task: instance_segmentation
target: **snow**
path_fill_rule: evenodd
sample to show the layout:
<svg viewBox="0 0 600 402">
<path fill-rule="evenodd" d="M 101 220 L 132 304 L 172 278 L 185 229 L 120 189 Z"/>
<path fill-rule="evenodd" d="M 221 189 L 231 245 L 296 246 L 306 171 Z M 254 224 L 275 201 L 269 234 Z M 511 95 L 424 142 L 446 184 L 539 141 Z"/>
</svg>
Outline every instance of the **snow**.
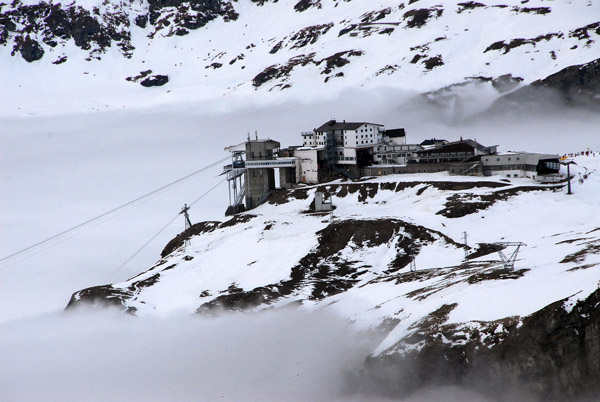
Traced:
<svg viewBox="0 0 600 402">
<path fill-rule="evenodd" d="M 522 277 L 468 283 L 467 278 L 478 272 L 491 272 L 500 267 L 499 258 L 493 254 L 477 258 L 474 263 L 483 262 L 482 267 L 461 267 L 464 250 L 439 239 L 422 248 L 416 258 L 417 273 L 429 274 L 413 280 L 380 280 L 396 254 L 393 243 L 365 249 L 351 242 L 338 256 L 369 271 L 353 289 L 318 301 L 308 301 L 306 291 L 300 290 L 275 304 L 282 305 L 295 300 L 304 300 L 304 310 L 331 310 L 352 321 L 360 331 L 375 327 L 392 317 L 400 321 L 375 350 L 375 354 L 386 352 L 413 330 L 414 324 L 443 305 L 458 304 L 450 313 L 447 323 L 466 323 L 474 321 L 493 321 L 507 317 L 528 315 L 555 301 L 567 298 L 573 303 L 587 296 L 600 286 L 600 255 L 591 252 L 579 262 L 562 261 L 570 254 L 576 253 L 591 242 L 600 242 L 597 221 L 590 220 L 599 210 L 597 203 L 600 187 L 593 181 L 594 171 L 584 183 L 575 185 L 575 195 L 568 196 L 564 191 L 536 191 L 520 193 L 506 201 L 498 201 L 489 208 L 461 218 L 446 218 L 437 214 L 452 193 L 489 194 L 496 190 L 485 188 L 443 191 L 430 188 L 417 196 L 419 189 L 431 182 L 504 182 L 502 177 L 481 178 L 430 174 L 394 175 L 369 179 L 365 183 L 407 182 L 418 181 L 423 184 L 397 192 L 380 189 L 374 197 L 358 203 L 358 192 L 339 199 L 334 196 L 335 220 L 397 218 L 440 231 L 460 244 L 463 231 L 467 231 L 470 246 L 480 242 L 521 241 L 526 244 L 520 251 L 514 270 L 526 269 Z M 330 223 L 328 218 L 303 213 L 311 202 L 310 198 L 276 206 L 266 204 L 251 211 L 258 216 L 247 222 L 192 238 L 191 244 L 161 261 L 162 267 L 177 264 L 176 268 L 161 272 L 160 280 L 150 288 L 141 290 L 132 303 L 140 315 L 168 315 L 175 311 L 193 312 L 202 302 L 197 296 L 206 290 L 209 301 L 232 285 L 247 291 L 288 279 L 292 267 L 316 245 L 316 233 Z M 600 156 L 580 157 L 576 158 L 576 169 L 598 169 Z M 127 288 L 131 283 L 154 275 L 156 271 L 152 270 L 143 275 L 113 286 Z M 520 179 L 511 182 L 506 188 L 536 185 L 531 181 Z M 408 273 L 407 265 L 400 273 Z M 191 261 L 182 257 L 192 255 Z M 564 231 L 576 227 L 577 231 Z"/>
<path fill-rule="evenodd" d="M 488 84 L 454 89 L 462 97 L 449 109 L 432 108 L 414 100 L 413 95 L 461 82 L 468 76 L 497 76 L 508 73 L 525 78 L 525 84 L 569 66 L 600 58 L 596 44 L 588 46 L 568 36 L 568 31 L 596 21 L 600 3 L 530 0 L 527 7 L 550 6 L 553 12 L 543 16 L 490 7 L 495 4 L 522 6 L 520 1 L 485 2 L 489 7 L 457 14 L 445 5 L 444 15 L 428 24 L 431 29 L 397 28 L 382 47 L 381 36 L 337 38 L 342 18 L 355 23 L 363 12 L 398 5 L 394 2 L 339 2 L 337 8 L 323 0 L 323 8 L 293 13 L 294 0 L 265 4 L 262 8 L 247 1 L 234 3 L 240 14 L 238 22 L 226 23 L 219 19 L 185 37 L 146 39 L 149 30 L 132 29 L 135 56 L 125 60 L 114 47 L 96 61 L 69 42 L 47 52 L 38 63 L 10 56 L 11 46 L 0 46 L 0 259 L 227 156 L 223 149 L 256 130 L 287 145 L 302 143 L 299 134 L 334 117 L 406 128 L 409 143 L 434 138 L 476 138 L 481 144 L 500 144 L 502 148 L 563 154 L 599 148 L 597 114 L 564 110 L 550 111 L 549 116 L 466 124 L 462 118 L 483 109 L 499 96 Z M 262 205 L 249 223 L 195 238 L 187 249 L 168 257 L 178 267 L 161 274 L 160 285 L 146 288 L 132 304 L 138 309 L 140 327 L 114 328 L 95 318 L 63 324 L 61 312 L 74 291 L 107 283 L 120 284 L 154 265 L 163 246 L 183 229 L 183 217 L 155 239 L 124 267 L 119 266 L 192 200 L 223 179 L 219 165 L 102 221 L 0 265 L 0 346 L 21 379 L 51 378 L 62 384 L 56 361 L 79 370 L 90 361 L 84 357 L 89 350 L 95 366 L 73 378 L 75 384 L 89 385 L 82 377 L 110 372 L 126 356 L 136 363 L 147 357 L 147 350 L 159 350 L 168 343 L 173 351 L 191 356 L 182 367 L 196 374 L 197 363 L 205 358 L 196 334 L 206 332 L 238 348 L 256 343 L 236 343 L 238 333 L 247 334 L 254 317 L 212 333 L 223 321 L 188 327 L 172 317 L 189 316 L 202 301 L 199 295 L 207 289 L 212 295 L 234 284 L 244 290 L 289 278 L 290 268 L 316 244 L 316 232 L 328 224 L 327 219 L 302 214 L 312 199 L 294 201 L 280 206 Z M 574 179 L 572 197 L 562 192 L 527 192 L 462 219 L 449 219 L 437 214 L 449 193 L 421 184 L 397 193 L 381 191 L 362 205 L 356 195 L 334 200 L 336 219 L 395 218 L 440 231 L 459 243 L 467 230 L 470 242 L 524 241 L 515 269 L 530 269 L 521 278 L 468 284 L 463 280 L 476 271 L 460 272 L 456 279 L 441 276 L 395 284 L 395 281 L 372 281 L 395 254 L 386 244 L 372 249 L 347 248 L 341 254 L 374 267 L 361 285 L 318 302 L 308 301 L 309 287 L 274 306 L 281 307 L 292 299 L 304 299 L 298 310 L 312 315 L 317 310 L 352 321 L 352 331 L 378 328 L 383 322 L 394 328 L 363 353 L 384 353 L 413 330 L 409 327 L 442 305 L 457 303 L 447 323 L 475 324 L 512 315 L 524 316 L 565 297 L 566 311 L 600 285 L 600 255 L 589 253 L 579 262 L 560 262 L 563 258 L 599 241 L 600 156 L 576 156 L 575 174 L 595 170 L 582 185 Z M 250 80 L 267 66 L 315 51 L 317 60 L 342 50 L 363 49 L 364 54 L 342 69 L 345 76 L 323 83 L 324 77 L 314 65 L 293 70 L 288 91 L 255 89 Z M 464 251 L 440 241 L 424 247 L 416 258 L 417 270 L 447 270 L 459 265 Z M 275 43 L 305 26 L 334 21 L 335 26 L 315 44 L 294 51 L 286 47 L 274 55 L 268 53 Z M 192 221 L 224 220 L 227 190 L 223 184 L 190 210 Z M 297 332 L 300 341 L 321 335 L 328 346 L 346 338 L 353 346 L 357 340 L 344 331 L 306 333 L 285 321 L 265 349 Z M 564 32 L 564 37 L 502 51 L 482 51 L 497 39 L 532 38 L 549 32 Z M 368 182 L 501 180 L 501 178 L 456 178 L 442 173 L 378 177 Z M 409 63 L 416 52 L 409 48 L 429 42 L 430 55 L 442 54 L 446 65 L 425 73 L 422 65 Z M 150 68 L 156 73 L 169 73 L 170 81 L 164 88 L 143 88 L 124 79 Z M 126 333 L 131 339 L 119 345 L 109 362 L 98 363 L 103 351 L 114 351 L 105 341 Z M 171 366 L 150 378 L 145 371 L 139 381 L 168 388 L 160 379 L 169 378 Z M 425 0 L 387 16 L 384 22 L 397 20 L 410 8 L 430 7 L 438 3 Z M 159 352 L 150 369 L 174 361 L 169 353 Z M 242 383 L 276 377 L 278 371 L 263 370 Z M 436 290 L 421 301 L 406 294 L 428 287 Z M 82 385 L 71 397 L 91 401 L 90 388 Z M 229 358 L 216 365 L 225 379 L 228 369 L 239 362 Z M 285 366 L 281 382 L 294 383 L 294 367 Z M 129 364 L 117 374 L 140 373 L 143 364 Z M 130 385 L 108 377 L 119 389 L 140 396 Z M 398 72 L 374 76 L 384 66 L 398 64 Z M 7 390 L 22 396 L 32 380 Z M 183 348 L 173 328 L 187 328 Z M 224 64 L 218 71 L 204 68 L 214 60 Z M 59 66 L 50 64 L 63 53 L 69 60 Z M 37 381 L 39 388 L 52 389 L 51 380 Z M 229 66 L 229 61 L 242 52 L 247 58 Z M 510 185 L 531 185 L 526 179 L 511 180 Z M 335 358 L 345 351 L 334 350 L 322 358 Z M 495 254 L 476 259 L 480 263 L 497 258 Z M 470 189 L 475 194 L 489 194 L 489 189 Z M 0 372 L 4 384 L 17 384 Z M 267 224 L 274 223 L 272 231 L 261 232 Z M 272 386 L 286 396 L 280 382 Z M 35 336 L 33 347 L 22 340 Z M 260 339 L 263 329 L 250 332 Z M 217 352 L 208 361 L 219 363 Z"/>
<path fill-rule="evenodd" d="M 116 46 L 110 47 L 100 60 L 85 61 L 89 53 L 77 48 L 71 40 L 54 48 L 44 45 L 45 57 L 29 64 L 18 55 L 10 57 L 10 45 L 0 46 L 0 87 L 0 114 L 7 116 L 48 115 L 73 112 L 97 113 L 106 110 L 134 110 L 156 106 L 175 107 L 191 103 L 207 105 L 216 111 L 233 104 L 263 105 L 290 100 L 305 103 L 320 98 L 332 99 L 351 87 L 380 92 L 386 88 L 405 93 L 422 93 L 462 82 L 468 77 L 496 77 L 509 73 L 529 83 L 572 65 L 585 63 L 600 57 L 598 46 L 588 45 L 569 35 L 571 30 L 596 22 L 600 4 L 588 2 L 554 1 L 550 4 L 540 0 L 528 2 L 527 7 L 548 6 L 552 12 L 543 15 L 513 11 L 513 7 L 523 7 L 518 0 L 503 1 L 507 8 L 488 7 L 457 13 L 458 6 L 446 3 L 442 16 L 430 19 L 424 28 L 407 28 L 403 16 L 410 9 L 434 7 L 439 3 L 427 0 L 400 9 L 395 1 L 364 2 L 360 1 L 344 2 L 323 1 L 321 9 L 311 8 L 301 13 L 294 11 L 295 0 L 284 0 L 259 6 L 247 0 L 232 3 L 239 14 L 238 21 L 224 22 L 221 17 L 185 36 L 163 37 L 161 30 L 152 41 L 147 36 L 152 28 L 142 29 L 131 23 L 132 40 L 135 50 L 131 59 L 124 58 Z M 344 77 L 334 77 L 325 84 L 321 66 L 309 65 L 295 68 L 288 82 L 293 86 L 283 91 L 273 86 L 280 81 L 268 82 L 256 90 L 251 80 L 268 66 L 285 63 L 292 57 L 315 52 L 315 61 L 346 50 L 361 50 L 365 55 L 352 58 L 351 63 L 331 73 L 344 72 Z M 340 30 L 352 23 L 358 23 L 365 12 L 379 10 L 391 6 L 392 12 L 379 22 L 401 22 L 389 36 L 375 33 L 369 36 L 338 35 Z M 286 46 L 273 55 L 269 52 L 276 43 L 309 26 L 334 22 L 333 27 L 315 43 L 296 49 Z M 484 51 L 491 43 L 561 32 L 562 36 L 518 47 L 505 54 L 501 51 Z M 144 88 L 124 79 L 149 69 L 155 74 L 168 74 L 170 81 L 165 87 Z M 465 98 L 465 106 L 476 108 L 489 104 L 500 95 L 488 85 L 480 85 L 474 93 L 479 102 Z M 409 63 L 419 52 L 431 57 L 441 54 L 444 64 L 429 71 L 420 63 Z M 146 6 L 141 3 L 114 7 L 131 11 L 131 19 Z M 392 74 L 375 74 L 387 65 L 400 67 Z M 92 8 L 98 1 L 75 1 L 76 5 Z M 59 66 L 51 63 L 63 54 L 69 59 Z M 216 60 L 223 65 L 220 69 L 205 68 Z M 245 59 L 230 64 L 241 53 Z M 550 51 L 555 51 L 556 61 L 551 58 Z"/>
</svg>

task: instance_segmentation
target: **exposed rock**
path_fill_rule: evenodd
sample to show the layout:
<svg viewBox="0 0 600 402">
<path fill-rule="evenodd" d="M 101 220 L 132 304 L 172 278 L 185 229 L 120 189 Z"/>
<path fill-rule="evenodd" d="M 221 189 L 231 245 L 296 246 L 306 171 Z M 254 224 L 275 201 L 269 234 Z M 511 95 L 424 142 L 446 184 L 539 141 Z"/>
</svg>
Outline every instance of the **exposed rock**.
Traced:
<svg viewBox="0 0 600 402">
<path fill-rule="evenodd" d="M 61 64 L 67 61 L 67 56 L 61 56 L 56 60 L 51 63 L 57 65 L 60 64 Z"/>
<path fill-rule="evenodd" d="M 290 49 L 298 49 L 317 42 L 320 36 L 325 34 L 333 27 L 333 23 L 317 25 L 307 27 L 292 34 L 288 39 L 287 37 L 277 43 L 270 51 L 271 54 L 274 54 L 284 47 L 290 47 Z"/>
<path fill-rule="evenodd" d="M 523 80 L 523 78 L 517 77 L 513 77 L 512 74 L 506 74 L 498 77 L 492 80 L 492 86 L 501 93 L 507 92 L 517 87 Z"/>
<path fill-rule="evenodd" d="M 321 1 L 322 0 L 299 0 L 294 7 L 295 12 L 301 12 L 305 11 L 310 8 L 314 7 L 318 8 L 322 8 Z"/>
<path fill-rule="evenodd" d="M 245 291 L 237 289 L 233 292 L 226 291 L 218 297 L 200 306 L 198 313 L 209 313 L 215 309 L 242 310 L 273 302 L 305 287 L 311 289 L 309 298 L 316 300 L 348 290 L 358 282 L 360 277 L 368 272 L 371 267 L 363 264 L 359 261 L 347 261 L 342 251 L 347 247 L 368 249 L 379 245 L 387 244 L 396 249 L 397 255 L 389 264 L 387 274 L 393 273 L 407 266 L 423 246 L 441 238 L 448 242 L 453 243 L 451 239 L 438 232 L 416 225 L 394 219 L 360 220 L 350 219 L 329 224 L 325 229 L 317 232 L 318 238 L 317 246 L 293 267 L 290 274 L 291 279 Z"/>
<path fill-rule="evenodd" d="M 551 11 L 550 7 L 531 7 L 533 8 L 527 7 L 512 7 L 511 11 L 519 13 L 529 13 L 538 14 L 542 15 L 550 13 Z"/>
<path fill-rule="evenodd" d="M 351 50 L 339 52 L 333 55 L 316 62 L 317 65 L 321 65 L 321 63 L 325 63 L 325 69 L 320 74 L 329 74 L 335 68 L 340 68 L 351 62 L 347 57 L 352 57 L 361 56 L 364 54 L 362 51 Z"/>
<path fill-rule="evenodd" d="M 513 317 L 491 322 L 476 322 L 461 324 L 444 324 L 454 305 L 444 305 L 414 326 L 412 334 L 407 336 L 386 353 L 368 358 L 360 379 L 364 389 L 379 393 L 384 392 L 395 397 L 404 396 L 429 385 L 458 385 L 482 392 L 498 400 L 570 401 L 597 396 L 600 391 L 600 289 L 576 304 L 570 311 L 564 308 L 564 301 L 558 301 L 521 320 Z"/>
<path fill-rule="evenodd" d="M 600 110 L 600 58 L 589 63 L 568 67 L 543 79 L 535 81 L 530 85 L 519 89 L 506 95 L 495 101 L 487 112 L 488 114 L 513 113 L 522 110 L 526 111 L 535 108 L 544 110 L 551 106 L 568 106 L 589 108 L 593 110 Z"/>
<path fill-rule="evenodd" d="M 20 53 L 23 58 L 28 62 L 32 62 L 41 59 L 44 53 L 43 49 L 37 41 L 33 40 L 27 35 L 20 43 L 18 47 Z"/>
<path fill-rule="evenodd" d="M 560 32 L 558 33 L 550 33 L 545 35 L 541 35 L 537 37 L 528 39 L 521 38 L 513 39 L 509 41 L 498 41 L 493 43 L 487 47 L 484 51 L 484 53 L 495 50 L 503 50 L 503 54 L 507 54 L 510 50 L 520 46 L 527 45 L 532 45 L 535 47 L 537 43 L 543 40 L 545 41 L 549 41 L 554 38 L 563 38 L 564 34 Z"/>
<path fill-rule="evenodd" d="M 135 17 L 134 22 L 137 26 L 143 29 L 144 27 L 145 29 L 148 22 L 148 16 L 146 15 L 139 15 Z"/>
<path fill-rule="evenodd" d="M 154 75 L 149 77 L 148 77 L 141 81 L 140 84 L 145 87 L 162 86 L 166 84 L 169 80 L 167 75 Z"/>
<path fill-rule="evenodd" d="M 467 10 L 472 10 L 476 8 L 485 7 L 486 7 L 485 4 L 473 1 L 467 1 L 469 2 L 457 3 L 457 5 L 459 8 L 457 12 L 457 13 L 461 13 Z"/>
<path fill-rule="evenodd" d="M 184 245 L 185 241 L 189 239 L 193 236 L 199 235 L 203 233 L 209 233 L 213 231 L 218 227 L 221 222 L 215 221 L 207 221 L 195 224 L 183 232 L 178 235 L 167 244 L 164 248 L 161 253 L 161 257 L 165 257 Z"/>
<path fill-rule="evenodd" d="M 301 55 L 290 58 L 286 64 L 282 65 L 273 65 L 266 68 L 253 78 L 253 86 L 258 87 L 269 81 L 276 79 L 287 78 L 296 66 L 305 66 L 313 61 L 315 53 L 312 53 L 307 55 Z"/>
<path fill-rule="evenodd" d="M 391 7 L 387 7 L 387 8 L 377 11 L 373 11 L 366 13 L 362 14 L 360 18 L 361 23 L 370 23 L 381 20 L 391 13 L 392 11 Z"/>
<path fill-rule="evenodd" d="M 582 27 L 572 30 L 569 34 L 570 37 L 576 38 L 580 40 L 585 40 L 587 45 L 594 43 L 595 42 L 591 38 L 590 32 L 600 36 L 600 21 L 598 22 L 592 23 Z"/>
<path fill-rule="evenodd" d="M 438 66 L 440 66 L 444 65 L 444 63 L 441 55 L 438 55 L 434 57 L 431 57 L 423 61 L 423 65 L 424 63 L 426 70 L 430 70 Z"/>
<path fill-rule="evenodd" d="M 416 9 L 407 11 L 403 16 L 403 20 L 407 20 L 407 27 L 412 28 L 420 28 L 426 24 L 431 18 L 438 18 L 443 14 L 443 10 L 440 6 L 436 6 L 429 9 Z"/>
<path fill-rule="evenodd" d="M 74 309 L 76 307 L 82 304 L 97 304 L 121 307 L 124 307 L 124 302 L 132 296 L 132 292 L 125 290 L 115 288 L 111 285 L 104 285 L 100 286 L 97 286 L 84 289 L 73 294 L 65 309 L 66 310 Z"/>
<path fill-rule="evenodd" d="M 483 195 L 465 194 L 456 194 L 449 196 L 443 210 L 437 212 L 438 215 L 442 215 L 448 218 L 457 218 L 484 210 L 490 207 L 496 202 L 500 200 L 505 200 L 516 195 L 520 192 L 527 191 L 540 191 L 547 190 L 550 188 L 531 186 L 524 186 L 503 190 L 499 190 L 492 193 Z"/>
<path fill-rule="evenodd" d="M 30 39 L 30 34 L 40 38 L 42 42 L 49 46 L 54 47 L 61 45 L 72 39 L 79 48 L 89 51 L 90 57 L 97 57 L 115 42 L 125 57 L 130 57 L 133 50 L 129 28 L 129 18 L 125 10 L 117 6 L 108 7 L 102 15 L 96 8 L 93 12 L 73 3 L 64 6 L 60 3 L 55 4 L 42 1 L 37 4 L 25 5 L 15 2 L 7 10 L 0 13 L 0 43 L 6 43 L 14 37 L 13 56 L 17 50 L 28 62 L 42 58 L 43 50 L 37 41 Z"/>
<path fill-rule="evenodd" d="M 140 74 L 135 76 L 131 76 L 126 78 L 127 81 L 136 82 L 148 76 L 152 73 L 152 70 L 146 70 L 141 72 L 140 73 Z"/>
</svg>

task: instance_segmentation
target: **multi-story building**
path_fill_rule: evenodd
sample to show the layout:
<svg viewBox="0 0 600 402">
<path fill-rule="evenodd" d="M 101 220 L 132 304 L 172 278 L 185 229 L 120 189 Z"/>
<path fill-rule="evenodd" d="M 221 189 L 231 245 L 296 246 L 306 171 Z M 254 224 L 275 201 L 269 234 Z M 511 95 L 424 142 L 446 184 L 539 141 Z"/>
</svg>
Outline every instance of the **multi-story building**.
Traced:
<svg viewBox="0 0 600 402">
<path fill-rule="evenodd" d="M 326 155 L 327 161 L 329 165 L 359 165 L 370 164 L 373 160 L 374 148 L 382 142 L 382 137 L 385 129 L 382 125 L 365 122 L 338 122 L 335 120 L 331 120 L 310 132 L 302 133 L 304 147 L 322 148 L 327 150 Z"/>
</svg>

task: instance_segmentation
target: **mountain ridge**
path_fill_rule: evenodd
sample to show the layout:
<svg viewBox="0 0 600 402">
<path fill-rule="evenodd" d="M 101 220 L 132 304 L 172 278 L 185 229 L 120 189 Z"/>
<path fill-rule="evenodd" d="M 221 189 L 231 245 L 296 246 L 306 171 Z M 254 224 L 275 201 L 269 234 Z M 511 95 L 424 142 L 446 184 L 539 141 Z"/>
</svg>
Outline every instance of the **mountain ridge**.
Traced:
<svg viewBox="0 0 600 402">
<path fill-rule="evenodd" d="M 57 93 L 85 91 L 103 96 L 113 108 L 118 101 L 131 108 L 130 98 L 138 103 L 145 98 L 191 100 L 230 97 L 252 99 L 257 92 L 270 99 L 314 99 L 318 92 L 333 94 L 347 88 L 371 88 L 386 87 L 423 93 L 462 82 L 468 77 L 499 77 L 510 74 L 528 84 L 571 66 L 599 59 L 600 22 L 593 20 L 595 4 L 535 0 L 523 5 L 519 1 L 475 3 L 459 2 L 441 5 L 429 0 L 399 4 L 386 0 L 370 3 L 351 1 L 284 1 L 274 2 L 226 1 L 140 1 L 59 3 L 16 0 L 0 5 L 0 58 L 7 61 L 2 68 L 4 76 L 9 77 L 5 99 L 8 111 L 16 96 L 28 100 L 33 94 L 23 90 L 29 81 L 43 99 Z M 139 84 L 156 76 L 166 77 L 152 83 L 154 89 L 138 88 Z M 49 79 L 53 81 L 53 88 L 45 88 Z"/>
</svg>

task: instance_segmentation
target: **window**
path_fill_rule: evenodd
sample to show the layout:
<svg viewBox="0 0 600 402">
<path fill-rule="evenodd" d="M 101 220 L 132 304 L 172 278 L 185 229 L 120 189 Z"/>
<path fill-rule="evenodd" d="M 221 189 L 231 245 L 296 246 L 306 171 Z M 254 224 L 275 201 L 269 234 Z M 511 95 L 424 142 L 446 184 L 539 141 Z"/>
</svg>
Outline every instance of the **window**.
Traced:
<svg viewBox="0 0 600 402">
<path fill-rule="evenodd" d="M 500 158 L 497 158 L 497 161 L 500 161 Z"/>
</svg>

